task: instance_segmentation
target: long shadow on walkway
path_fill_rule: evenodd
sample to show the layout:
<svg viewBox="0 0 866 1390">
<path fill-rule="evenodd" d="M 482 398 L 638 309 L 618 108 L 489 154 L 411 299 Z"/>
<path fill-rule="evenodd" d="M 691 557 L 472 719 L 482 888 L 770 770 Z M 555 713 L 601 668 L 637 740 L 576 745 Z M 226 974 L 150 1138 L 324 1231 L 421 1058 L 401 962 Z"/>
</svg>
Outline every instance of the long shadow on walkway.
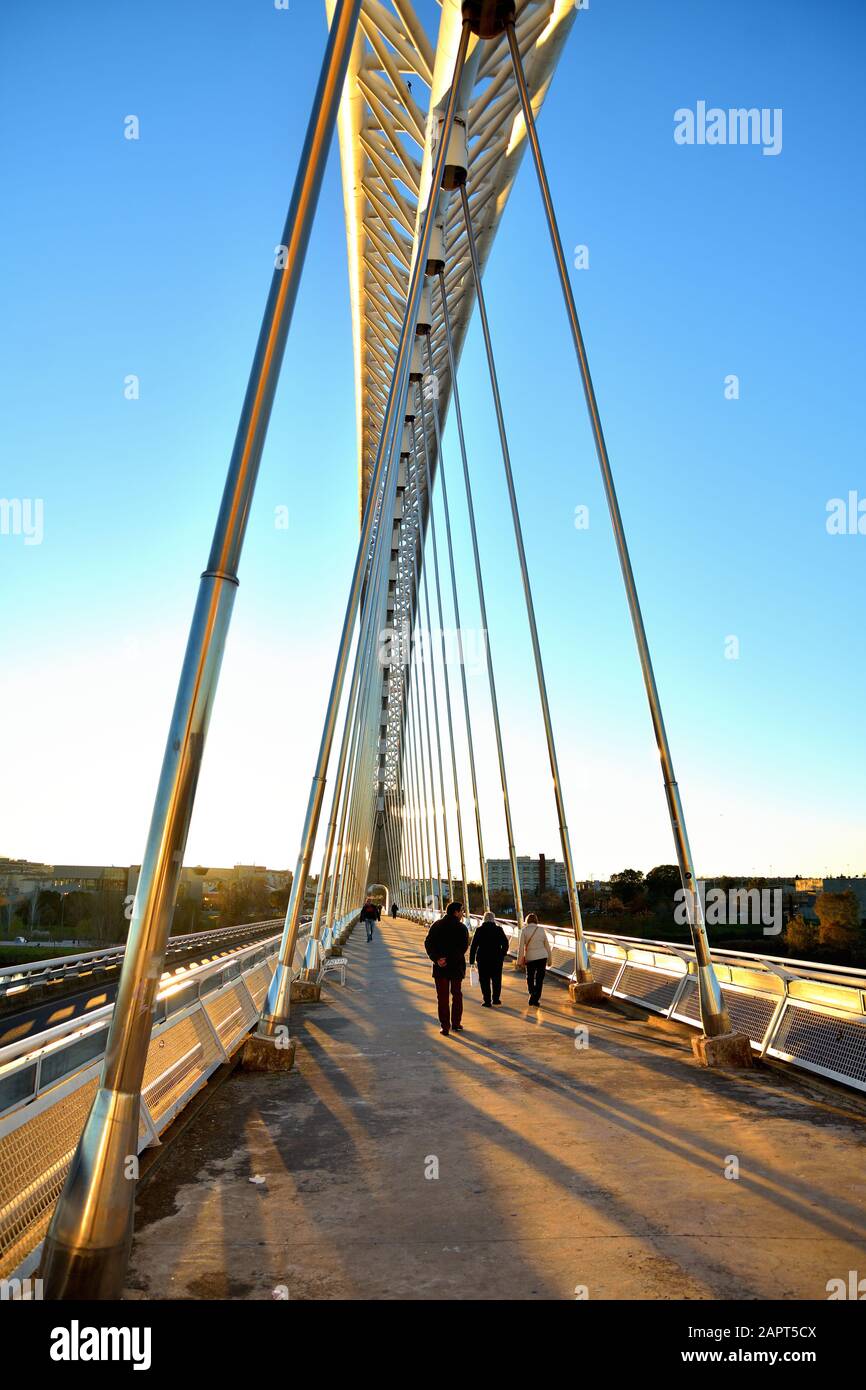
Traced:
<svg viewBox="0 0 866 1390">
<path fill-rule="evenodd" d="M 826 1282 L 864 1264 L 866 1196 L 862 1159 L 863 1122 L 856 1112 L 821 1102 L 772 1072 L 709 1074 L 694 1064 L 687 1044 L 607 1009 L 573 1011 L 561 983 L 549 981 L 540 1013 L 525 1007 L 524 979 L 507 967 L 503 1010 L 481 1009 L 477 996 L 467 1003 L 464 1034 L 440 1037 L 423 934 L 411 924 L 386 921 L 369 946 L 357 931 L 348 945 L 348 985 L 328 985 L 327 1001 L 296 1011 L 297 1061 L 288 1077 L 235 1073 L 189 1127 L 141 1195 L 129 1290 L 130 1297 L 564 1299 L 587 1293 L 590 1298 L 826 1298 Z M 574 1047 L 577 1023 L 590 1029 L 587 1049 Z"/>
</svg>

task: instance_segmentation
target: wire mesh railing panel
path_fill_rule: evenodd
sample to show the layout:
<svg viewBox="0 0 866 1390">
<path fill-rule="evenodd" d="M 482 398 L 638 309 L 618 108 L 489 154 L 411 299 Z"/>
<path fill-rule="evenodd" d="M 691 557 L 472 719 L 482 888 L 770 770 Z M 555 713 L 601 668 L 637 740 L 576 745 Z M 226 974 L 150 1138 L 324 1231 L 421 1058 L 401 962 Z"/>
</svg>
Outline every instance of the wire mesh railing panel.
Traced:
<svg viewBox="0 0 866 1390">
<path fill-rule="evenodd" d="M 785 1007 L 768 1051 L 770 1055 L 790 1061 L 866 1090 L 866 1019 L 824 1014 L 817 1009 L 788 1003 Z"/>
<path fill-rule="evenodd" d="M 207 1003 L 205 1009 L 225 1051 L 230 1054 L 239 1042 L 256 1022 L 258 1012 L 243 984 L 238 982 Z"/>
<path fill-rule="evenodd" d="M 34 1038 L 32 1055 L 22 1055 L 19 1044 L 0 1056 L 0 1140 L 0 1279 L 14 1274 L 32 1261 L 44 1236 L 99 1082 L 97 1073 L 112 1007 L 108 1005 L 95 1028 L 95 1016 L 84 1026 L 70 1022 L 68 1037 L 52 1038 L 47 1045 Z M 169 984 L 159 1000 L 168 1021 L 157 1026 L 150 1043 L 142 1089 L 144 1106 L 139 1132 L 139 1153 L 151 1142 L 154 1132 L 161 1132 L 255 1024 L 258 1004 L 264 996 L 273 970 L 274 944 L 239 949 L 236 961 L 219 960 L 192 973 L 180 989 Z"/>
<path fill-rule="evenodd" d="M 614 992 L 617 996 L 621 995 L 665 1012 L 670 1009 L 682 978 L 682 974 L 670 975 L 643 967 L 627 964 Z"/>
<path fill-rule="evenodd" d="M 211 1070 L 223 1060 L 221 1053 L 200 1009 L 169 1026 L 151 1040 L 141 1094 L 157 1127 L 165 1113 L 173 1107 L 176 1101 L 198 1083 L 204 1081 Z"/>
<path fill-rule="evenodd" d="M 70 1161 L 81 1133 L 99 1081 L 94 1077 L 29 1118 L 22 1111 L 21 1122 L 0 1137 L 0 1278 L 11 1274 L 44 1236 L 54 1204 L 62 1188 Z"/>
</svg>

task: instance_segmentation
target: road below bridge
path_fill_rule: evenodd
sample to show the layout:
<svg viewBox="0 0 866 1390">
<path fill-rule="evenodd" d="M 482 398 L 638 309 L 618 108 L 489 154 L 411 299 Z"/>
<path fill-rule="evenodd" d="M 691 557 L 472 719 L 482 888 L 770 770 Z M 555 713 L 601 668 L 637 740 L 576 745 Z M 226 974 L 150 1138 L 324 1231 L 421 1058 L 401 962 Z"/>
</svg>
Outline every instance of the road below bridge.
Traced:
<svg viewBox="0 0 866 1390">
<path fill-rule="evenodd" d="M 464 1299 L 639 1299 L 827 1299 L 827 1281 L 866 1271 L 866 1120 L 861 1104 L 773 1071 L 706 1072 L 694 1062 L 688 1040 L 610 1008 L 574 1010 L 560 981 L 548 979 L 541 1010 L 527 1008 L 524 978 L 507 963 L 502 1010 L 481 1009 L 479 992 L 468 989 L 463 1034 L 440 1037 L 422 929 L 386 920 L 369 946 L 358 928 L 347 944 L 348 984 L 327 983 L 323 1002 L 295 1009 L 296 1067 L 289 1075 L 233 1074 L 180 1135 L 140 1194 L 127 1298 Z M 575 1048 L 575 1027 L 588 1027 L 588 1048 Z"/>
</svg>

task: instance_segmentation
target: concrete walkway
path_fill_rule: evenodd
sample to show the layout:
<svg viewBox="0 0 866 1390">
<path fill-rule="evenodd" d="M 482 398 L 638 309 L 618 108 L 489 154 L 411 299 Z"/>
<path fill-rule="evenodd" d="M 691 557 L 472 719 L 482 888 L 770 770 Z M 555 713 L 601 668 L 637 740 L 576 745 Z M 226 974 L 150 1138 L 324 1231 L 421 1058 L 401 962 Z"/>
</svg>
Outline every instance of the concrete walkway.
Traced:
<svg viewBox="0 0 866 1390">
<path fill-rule="evenodd" d="M 573 1010 L 562 983 L 548 979 L 540 1012 L 526 1007 L 525 979 L 507 964 L 502 1010 L 482 1009 L 477 991 L 465 1010 L 465 1033 L 440 1037 L 422 931 L 410 923 L 385 921 L 369 946 L 358 928 L 348 943 L 348 984 L 328 984 L 326 1002 L 297 1008 L 292 1023 L 298 1046 L 295 1070 L 286 1076 L 234 1073 L 180 1137 L 140 1196 L 128 1298 L 350 1299 L 574 1299 L 584 1288 L 589 1299 L 825 1299 L 827 1280 L 866 1273 L 866 1122 L 862 1108 L 770 1071 L 707 1073 L 693 1061 L 687 1041 L 607 1008 Z M 589 1029 L 589 1047 L 574 1047 L 578 1024 Z M 740 1178 L 726 1178 L 736 1159 Z"/>
</svg>

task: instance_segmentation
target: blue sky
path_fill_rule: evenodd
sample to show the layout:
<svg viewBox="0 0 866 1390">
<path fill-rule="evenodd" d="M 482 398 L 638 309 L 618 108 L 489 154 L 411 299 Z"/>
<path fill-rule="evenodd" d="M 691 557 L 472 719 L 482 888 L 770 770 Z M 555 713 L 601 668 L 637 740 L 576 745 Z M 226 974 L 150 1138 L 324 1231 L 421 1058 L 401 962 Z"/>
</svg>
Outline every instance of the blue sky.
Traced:
<svg viewBox="0 0 866 1390">
<path fill-rule="evenodd" d="M 674 0 L 662 7 L 590 0 L 565 49 L 539 124 L 565 244 L 589 246 L 589 268 L 573 275 L 699 872 L 866 870 L 863 608 L 866 535 L 828 536 L 827 501 L 866 491 L 864 459 L 864 111 L 861 99 L 866 13 L 852 0 L 823 5 Z M 0 341 L 0 496 L 44 499 L 43 544 L 0 535 L 4 768 L 0 853 L 67 862 L 137 862 L 141 856 L 182 648 L 209 541 L 326 35 L 321 0 L 293 0 L 287 13 L 265 3 L 36 6 L 10 0 L 1 17 L 3 337 Z M 293 863 L 357 538 L 355 411 L 342 197 L 335 141 L 279 388 L 240 574 L 241 583 L 190 836 L 188 861 Z M 485 280 L 579 875 L 671 860 L 671 845 L 654 746 L 588 426 L 530 163 L 523 164 Z M 520 852 L 558 854 L 555 820 L 494 422 L 476 324 L 460 368 Z M 783 150 L 676 145 L 673 112 L 697 104 L 783 109 Z M 470 682 L 478 723 L 488 853 L 506 851 L 482 676 Z M 444 449 L 456 514 L 468 624 L 474 611 L 452 428 Z M 122 138 L 126 115 L 139 115 L 141 139 Z M 140 399 L 124 399 L 124 378 L 139 375 Z M 289 531 L 274 529 L 275 506 L 289 506 Z M 740 377 L 740 399 L 725 400 L 725 376 Z M 589 507 L 589 529 L 574 529 L 575 506 Z M 724 659 L 727 637 L 739 638 L 739 660 Z M 418 4 L 434 32 L 437 6 Z"/>
</svg>

